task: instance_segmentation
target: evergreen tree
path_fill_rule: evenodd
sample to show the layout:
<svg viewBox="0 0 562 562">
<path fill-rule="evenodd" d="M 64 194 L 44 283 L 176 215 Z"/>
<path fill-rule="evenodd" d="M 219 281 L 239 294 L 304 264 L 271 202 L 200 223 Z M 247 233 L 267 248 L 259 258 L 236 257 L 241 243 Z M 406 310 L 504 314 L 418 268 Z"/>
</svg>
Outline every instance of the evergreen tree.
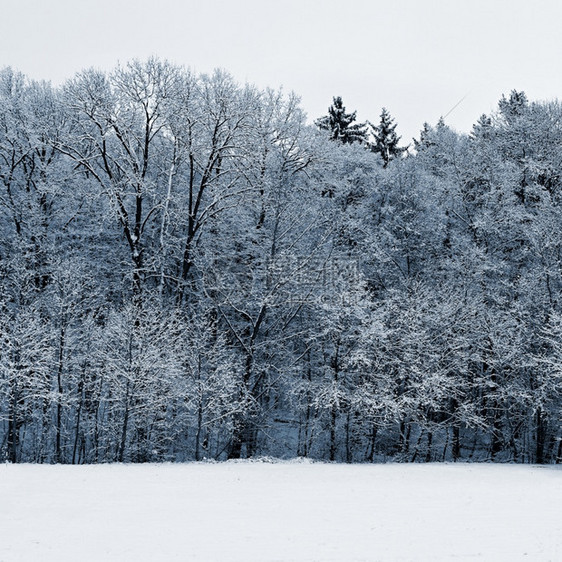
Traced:
<svg viewBox="0 0 562 562">
<path fill-rule="evenodd" d="M 350 113 L 346 113 L 346 109 L 342 102 L 342 98 L 338 96 L 333 98 L 333 103 L 328 110 L 328 115 L 321 117 L 315 121 L 316 126 L 323 130 L 329 131 L 331 140 L 338 140 L 344 143 L 352 144 L 354 142 L 365 142 L 367 135 L 367 128 L 365 124 L 359 123 L 353 123 L 356 119 L 356 111 Z"/>
<path fill-rule="evenodd" d="M 524 91 L 519 92 L 515 90 L 512 90 L 508 100 L 504 94 L 498 104 L 499 111 L 508 124 L 512 124 L 521 116 L 522 116 L 529 107 L 528 99 Z"/>
<path fill-rule="evenodd" d="M 491 118 L 485 114 L 482 114 L 475 124 L 474 124 L 471 132 L 469 136 L 472 141 L 476 141 L 480 139 L 487 141 L 492 140 L 494 130 Z"/>
<path fill-rule="evenodd" d="M 386 108 L 383 108 L 380 117 L 380 121 L 378 127 L 370 123 L 373 140 L 370 145 L 372 151 L 380 154 L 384 162 L 385 169 L 391 160 L 401 156 L 407 149 L 407 147 L 399 147 L 398 144 L 401 138 L 397 135 L 396 130 L 397 125 Z"/>
<path fill-rule="evenodd" d="M 419 139 L 413 138 L 413 142 L 415 151 L 419 153 L 422 150 L 431 146 L 435 144 L 431 139 L 433 132 L 433 127 L 426 122 L 424 122 L 423 127 L 419 135 Z"/>
</svg>

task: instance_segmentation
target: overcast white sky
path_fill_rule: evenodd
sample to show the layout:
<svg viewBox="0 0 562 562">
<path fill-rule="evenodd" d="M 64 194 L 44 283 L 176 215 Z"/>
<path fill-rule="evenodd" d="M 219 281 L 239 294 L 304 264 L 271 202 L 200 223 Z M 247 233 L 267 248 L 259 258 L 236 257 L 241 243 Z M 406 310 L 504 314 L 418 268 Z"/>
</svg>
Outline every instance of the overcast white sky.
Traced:
<svg viewBox="0 0 562 562">
<path fill-rule="evenodd" d="M 0 66 L 12 66 L 33 78 L 50 80 L 57 84 L 84 67 L 113 68 L 116 63 L 155 55 L 206 73 L 218 66 L 227 70 L 239 81 L 296 91 L 310 120 L 326 113 L 333 95 L 341 95 L 348 110 L 358 110 L 358 119 L 377 121 L 382 105 L 387 107 L 398 123 L 398 131 L 406 142 L 417 135 L 425 120 L 433 124 L 465 96 L 464 101 L 445 119 L 451 126 L 467 132 L 480 114 L 492 111 L 501 95 L 515 89 L 527 91 L 529 98 L 542 100 L 562 97 L 562 1 L 556 0 L 385 0 L 117 0 L 0 0 Z"/>
</svg>

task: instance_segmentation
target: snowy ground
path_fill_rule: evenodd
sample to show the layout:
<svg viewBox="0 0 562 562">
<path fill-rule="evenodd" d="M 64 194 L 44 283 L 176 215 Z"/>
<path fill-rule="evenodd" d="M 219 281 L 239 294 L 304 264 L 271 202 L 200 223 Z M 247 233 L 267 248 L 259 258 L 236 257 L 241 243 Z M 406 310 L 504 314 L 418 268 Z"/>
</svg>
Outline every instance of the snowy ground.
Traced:
<svg viewBox="0 0 562 562">
<path fill-rule="evenodd" d="M 346 465 L 306 463 L 254 463 L 67 466 L 0 465 L 0 562 L 34 561 L 245 561 L 417 561 L 462 560 L 517 561 L 562 561 L 562 469 L 506 465 Z"/>
</svg>

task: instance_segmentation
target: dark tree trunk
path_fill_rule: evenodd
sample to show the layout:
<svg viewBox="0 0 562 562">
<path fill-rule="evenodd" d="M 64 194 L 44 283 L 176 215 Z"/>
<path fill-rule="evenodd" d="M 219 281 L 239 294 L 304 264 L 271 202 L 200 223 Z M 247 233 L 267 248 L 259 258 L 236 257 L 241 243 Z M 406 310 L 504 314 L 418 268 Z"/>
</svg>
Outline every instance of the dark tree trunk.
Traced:
<svg viewBox="0 0 562 562">
<path fill-rule="evenodd" d="M 545 464 L 545 446 L 547 431 L 547 425 L 545 417 L 541 408 L 539 407 L 536 412 L 535 417 L 535 421 L 536 425 L 535 430 L 536 447 L 535 454 L 535 462 L 538 464 Z"/>
<path fill-rule="evenodd" d="M 122 429 L 120 443 L 118 453 L 118 462 L 123 462 L 125 452 L 127 436 L 129 417 L 129 381 L 127 381 L 126 387 L 125 408 Z"/>
<path fill-rule="evenodd" d="M 337 413 L 337 409 L 335 405 L 332 405 L 330 413 L 330 444 L 329 461 L 335 461 L 336 457 L 336 448 L 337 450 L 336 441 L 336 435 Z"/>
<path fill-rule="evenodd" d="M 16 378 L 12 385 L 10 404 L 10 410 L 8 418 L 7 451 L 7 460 L 11 463 L 18 463 L 19 437 L 21 423 L 19 419 L 19 415 L 20 397 L 18 381 L 17 379 L 18 374 L 16 371 Z"/>
<path fill-rule="evenodd" d="M 374 461 L 375 452 L 376 440 L 378 430 L 377 425 L 373 422 L 372 427 L 369 453 L 367 459 L 370 463 Z"/>
<path fill-rule="evenodd" d="M 19 444 L 19 432 L 17 420 L 17 411 L 14 403 L 16 399 L 12 399 L 12 405 L 10 414 L 8 420 L 7 450 L 7 460 L 11 463 L 18 463 L 17 453 Z"/>
<path fill-rule="evenodd" d="M 453 425 L 452 431 L 453 429 L 452 452 L 452 456 L 454 463 L 460 459 L 460 429 L 458 425 Z"/>
<path fill-rule="evenodd" d="M 352 418 L 351 413 L 352 412 L 348 411 L 346 419 L 346 462 L 351 463 L 353 459 L 353 455 L 351 439 L 352 425 Z"/>
<path fill-rule="evenodd" d="M 242 455 L 242 448 L 244 441 L 245 423 L 242 416 L 238 416 L 234 423 L 234 428 L 228 453 L 228 459 L 240 459 Z"/>
<path fill-rule="evenodd" d="M 62 425 L 62 403 L 63 391 L 62 378 L 64 363 L 65 333 L 65 326 L 66 320 L 62 317 L 59 336 L 59 347 L 57 371 L 57 398 L 56 421 L 55 457 L 55 463 L 63 463 L 61 443 Z"/>
<path fill-rule="evenodd" d="M 427 436 L 427 448 L 426 453 L 425 462 L 431 462 L 432 456 L 431 454 L 432 450 L 433 433 L 430 431 L 428 431 Z"/>
</svg>

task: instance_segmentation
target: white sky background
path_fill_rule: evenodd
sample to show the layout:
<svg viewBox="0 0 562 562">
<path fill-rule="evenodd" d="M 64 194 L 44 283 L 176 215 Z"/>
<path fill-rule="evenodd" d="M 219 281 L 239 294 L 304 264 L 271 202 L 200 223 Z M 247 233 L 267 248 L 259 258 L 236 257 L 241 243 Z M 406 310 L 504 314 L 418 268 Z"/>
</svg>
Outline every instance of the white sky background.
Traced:
<svg viewBox="0 0 562 562">
<path fill-rule="evenodd" d="M 480 114 L 494 110 L 502 93 L 508 94 L 513 89 L 524 90 L 530 99 L 547 100 L 562 96 L 562 1 L 551 0 L 340 0 L 0 0 L 0 66 L 11 66 L 36 79 L 47 79 L 58 85 L 79 70 L 92 66 L 108 70 L 133 58 L 143 59 L 154 55 L 205 73 L 221 66 L 239 81 L 295 91 L 302 99 L 302 106 L 311 120 L 326 113 L 333 96 L 341 95 L 348 110 L 358 110 L 358 119 L 378 122 L 381 106 L 386 106 L 395 118 L 405 143 L 418 134 L 425 120 L 433 124 L 466 95 L 465 100 L 445 119 L 449 125 L 467 133 Z"/>
</svg>

